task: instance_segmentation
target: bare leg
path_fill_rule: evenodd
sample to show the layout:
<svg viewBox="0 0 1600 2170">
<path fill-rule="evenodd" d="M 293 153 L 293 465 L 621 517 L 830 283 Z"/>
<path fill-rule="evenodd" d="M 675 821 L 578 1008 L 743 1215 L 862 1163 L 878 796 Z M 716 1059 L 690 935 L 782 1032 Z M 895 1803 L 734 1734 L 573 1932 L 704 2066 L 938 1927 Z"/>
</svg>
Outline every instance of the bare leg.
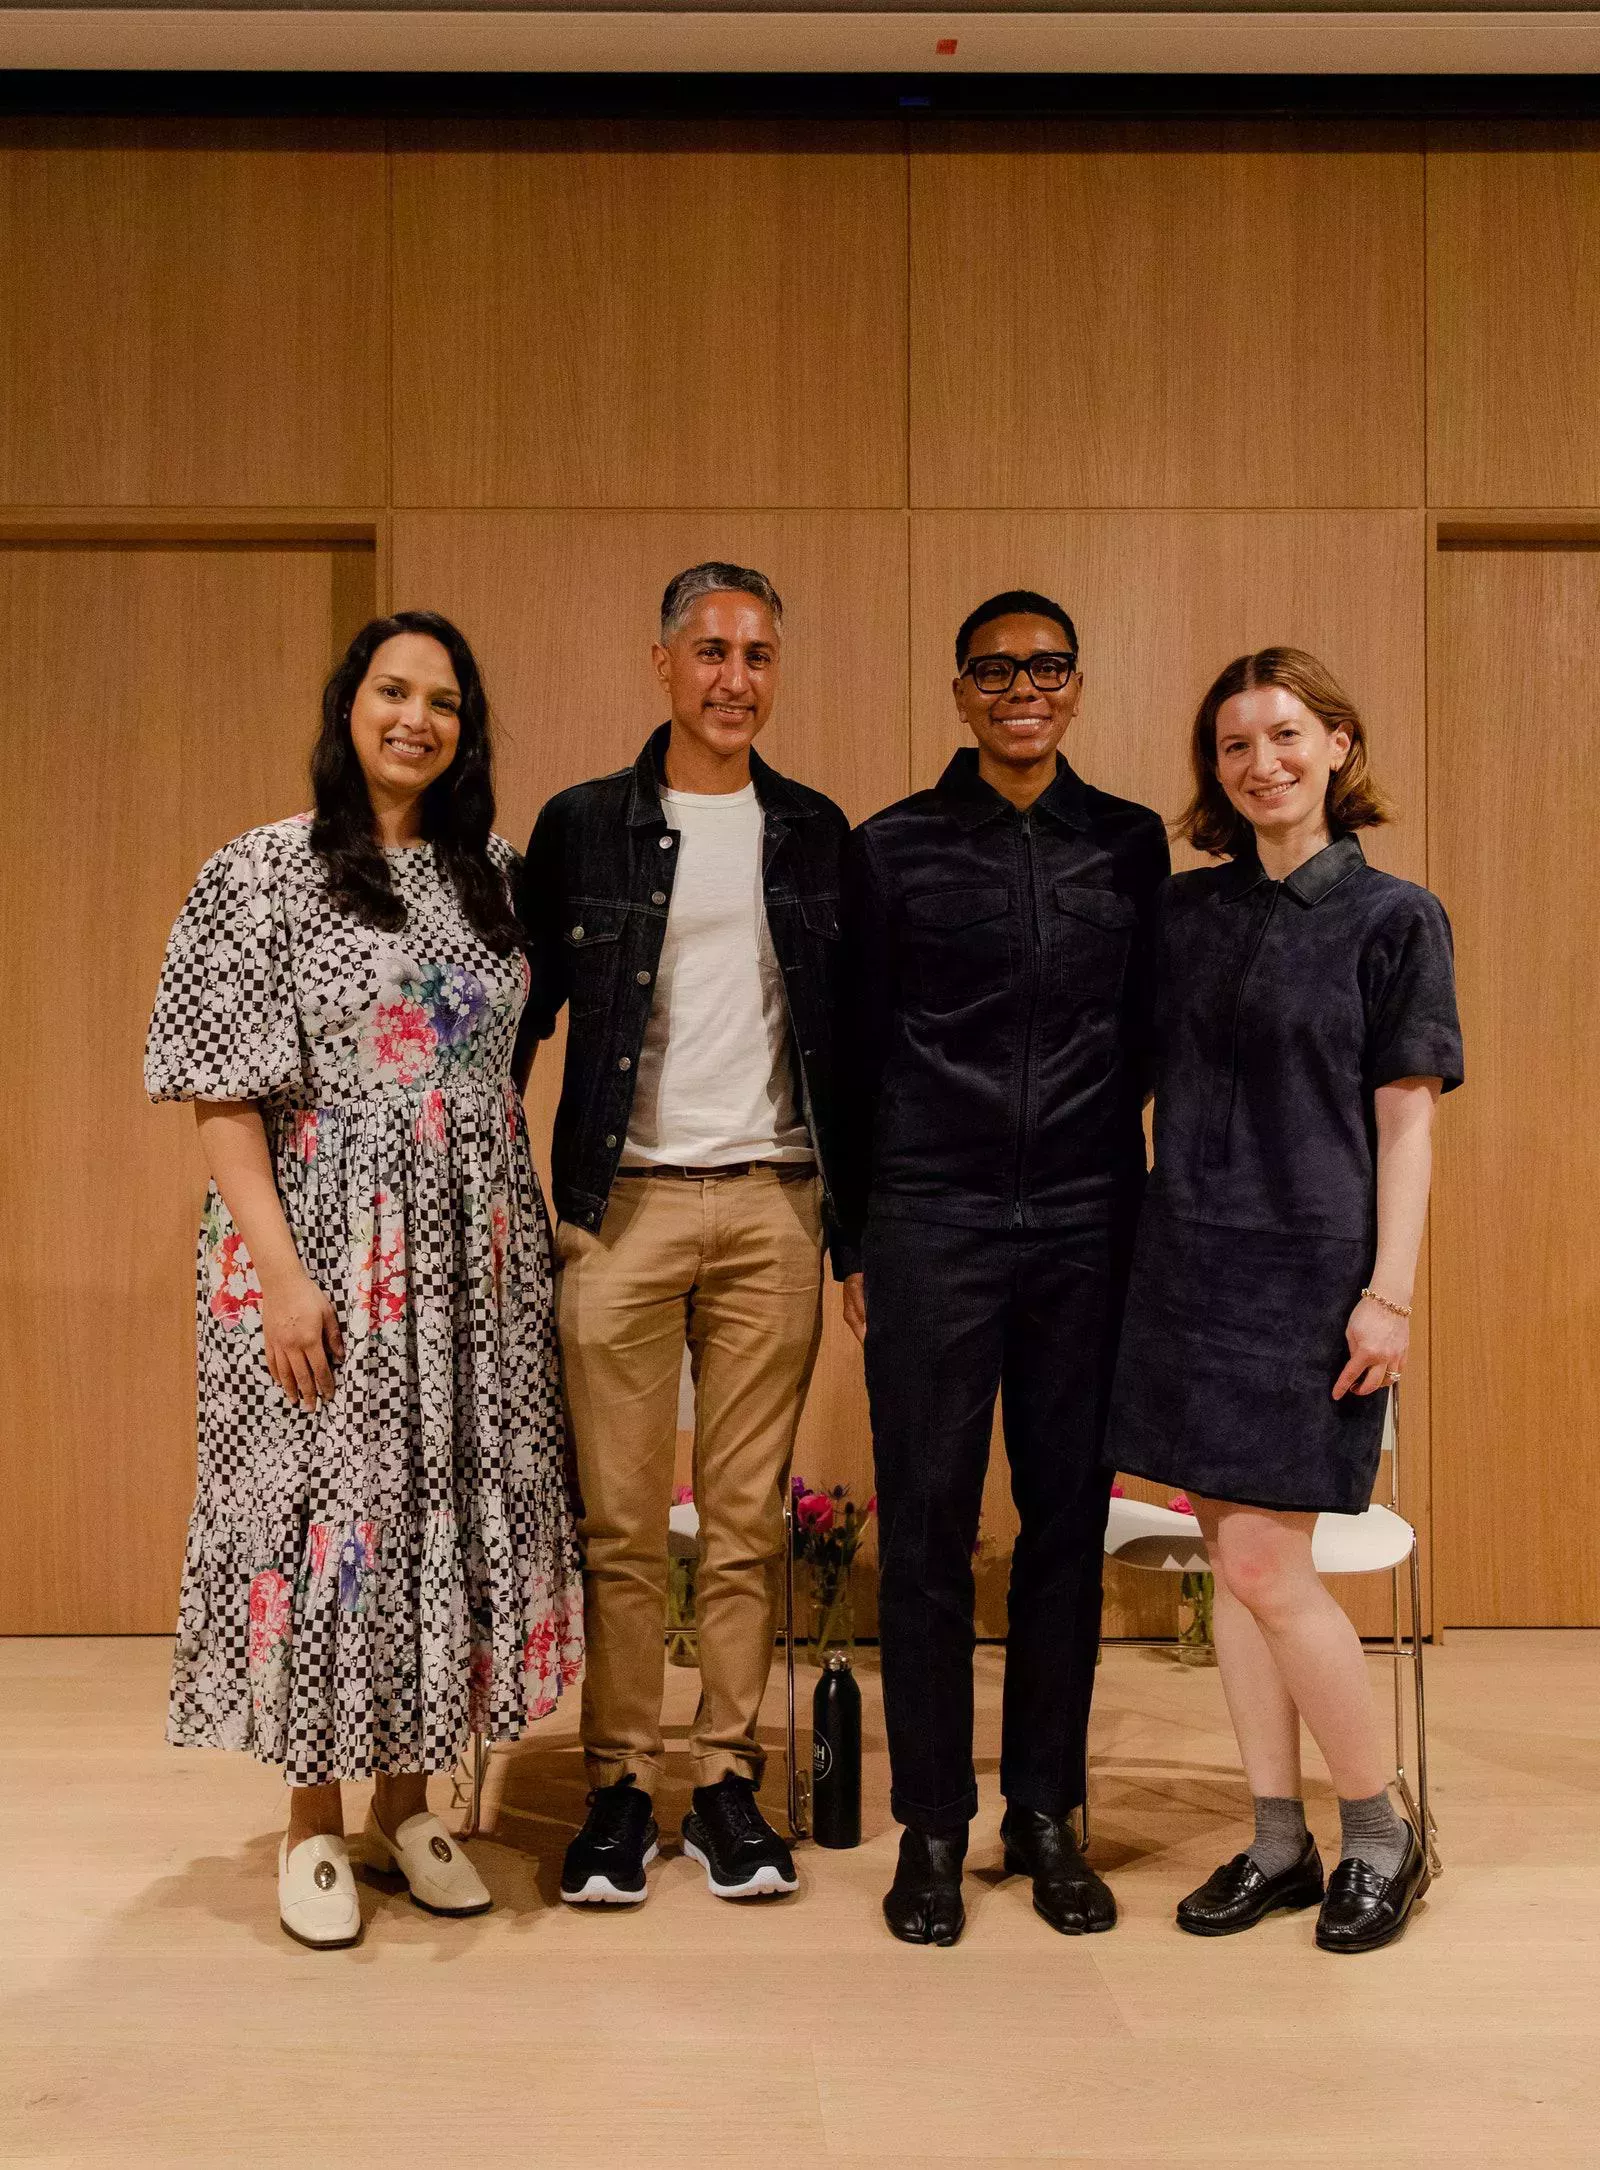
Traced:
<svg viewBox="0 0 1600 2170">
<path fill-rule="evenodd" d="M 1222 1683 L 1251 1794 L 1257 1798 L 1297 1799 L 1303 1797 L 1300 1714 L 1281 1677 L 1273 1653 L 1249 1609 L 1232 1594 L 1222 1574 L 1214 1572 L 1213 1628 Z M 1214 1530 L 1205 1531 L 1215 1557 Z"/>
<path fill-rule="evenodd" d="M 310 1837 L 321 1835 L 344 1836 L 341 1789 L 336 1781 L 316 1786 L 291 1788 L 287 1838 L 290 1851 Z"/>
<path fill-rule="evenodd" d="M 1249 1615 L 1281 1684 L 1318 1744 L 1340 1798 L 1357 1801 L 1383 1792 L 1387 1781 L 1366 1659 L 1353 1626 L 1316 1574 L 1311 1557 L 1312 1514 L 1290 1514 L 1208 1500 L 1195 1502 L 1217 1582 L 1219 1630 L 1226 1617 L 1223 1590 Z M 1239 1708 L 1221 1630 L 1218 1641 L 1226 1691 L 1254 1792 L 1294 1792 L 1298 1786 L 1258 1785 L 1249 1758 L 1282 1737 L 1282 1705 L 1275 1706 L 1237 1637 L 1233 1656 Z M 1264 1764 L 1264 1776 L 1283 1776 Z"/>
<path fill-rule="evenodd" d="M 378 1773 L 375 1782 L 374 1809 L 378 1824 L 388 1838 L 393 1839 L 402 1825 L 413 1816 L 427 1810 L 428 1773 Z"/>
</svg>

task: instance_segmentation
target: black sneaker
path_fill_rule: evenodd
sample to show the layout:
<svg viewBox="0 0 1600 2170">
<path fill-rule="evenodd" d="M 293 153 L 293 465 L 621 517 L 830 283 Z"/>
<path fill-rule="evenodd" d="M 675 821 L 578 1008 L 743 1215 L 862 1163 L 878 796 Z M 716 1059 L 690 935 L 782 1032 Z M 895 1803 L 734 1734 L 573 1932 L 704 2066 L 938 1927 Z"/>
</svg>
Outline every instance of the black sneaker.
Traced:
<svg viewBox="0 0 1600 2170">
<path fill-rule="evenodd" d="M 685 1853 L 706 1868 L 711 1893 L 729 1899 L 786 1895 L 799 1888 L 791 1851 L 767 1823 L 756 1805 L 754 1781 L 731 1772 L 715 1785 L 694 1789 L 691 1811 L 682 1824 Z"/>
<path fill-rule="evenodd" d="M 638 1905 L 648 1897 L 645 1869 L 657 1858 L 659 1831 L 652 1814 L 650 1796 L 640 1790 L 632 1773 L 619 1781 L 589 1793 L 586 1823 L 567 1847 L 562 1873 L 561 1898 L 571 1904 Z"/>
</svg>

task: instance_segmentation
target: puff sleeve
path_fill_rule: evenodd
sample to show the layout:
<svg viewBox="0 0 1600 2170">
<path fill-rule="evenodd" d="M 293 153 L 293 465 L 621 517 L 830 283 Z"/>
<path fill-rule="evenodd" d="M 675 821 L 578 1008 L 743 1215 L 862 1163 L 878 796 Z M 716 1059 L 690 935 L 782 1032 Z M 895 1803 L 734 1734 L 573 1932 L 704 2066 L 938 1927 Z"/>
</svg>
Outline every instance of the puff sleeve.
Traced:
<svg viewBox="0 0 1600 2170">
<path fill-rule="evenodd" d="M 202 1098 L 229 1101 L 257 1100 L 301 1076 L 302 1052 L 291 970 L 287 917 L 270 832 L 254 831 L 231 841 L 206 862 L 169 938 L 146 1044 L 144 1077 L 148 1094 L 156 1101 Z"/>
<path fill-rule="evenodd" d="M 1462 1084 L 1463 1052 L 1456 998 L 1451 928 L 1443 907 L 1429 891 L 1405 885 L 1401 906 L 1390 915 L 1370 944 L 1363 962 L 1363 990 L 1367 1020 L 1364 1068 L 1369 1090 L 1408 1077 L 1439 1076 L 1445 1093 Z"/>
</svg>

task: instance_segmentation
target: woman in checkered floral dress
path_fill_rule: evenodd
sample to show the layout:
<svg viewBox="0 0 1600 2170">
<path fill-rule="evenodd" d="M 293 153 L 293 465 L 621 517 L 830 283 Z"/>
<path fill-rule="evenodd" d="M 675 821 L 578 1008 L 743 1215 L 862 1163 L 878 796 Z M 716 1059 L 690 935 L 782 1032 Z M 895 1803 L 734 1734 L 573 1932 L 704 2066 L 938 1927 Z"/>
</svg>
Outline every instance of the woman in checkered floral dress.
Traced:
<svg viewBox="0 0 1600 2170">
<path fill-rule="evenodd" d="M 173 1743 L 240 1748 L 282 1766 L 293 1790 L 279 1869 L 280 1913 L 289 1932 L 317 1946 L 354 1942 L 361 1925 L 342 1827 L 339 1780 L 377 1777 L 363 1844 L 370 1864 L 405 1875 L 415 1898 L 438 1913 L 482 1912 L 490 1895 L 426 1805 L 427 1774 L 453 1765 L 472 1726 L 507 1739 L 550 1710 L 581 1664 L 581 1601 L 552 1315 L 549 1229 L 509 1066 L 528 976 L 506 884 L 515 854 L 494 834 L 487 705 L 470 648 L 453 626 L 429 613 L 406 613 L 365 627 L 328 684 L 312 772 L 317 812 L 246 833 L 203 868 L 171 936 L 150 1029 L 145 1080 L 154 1099 L 193 1099 L 210 1174 L 198 1252 L 199 1486 L 188 1538 L 168 1733 Z"/>
</svg>

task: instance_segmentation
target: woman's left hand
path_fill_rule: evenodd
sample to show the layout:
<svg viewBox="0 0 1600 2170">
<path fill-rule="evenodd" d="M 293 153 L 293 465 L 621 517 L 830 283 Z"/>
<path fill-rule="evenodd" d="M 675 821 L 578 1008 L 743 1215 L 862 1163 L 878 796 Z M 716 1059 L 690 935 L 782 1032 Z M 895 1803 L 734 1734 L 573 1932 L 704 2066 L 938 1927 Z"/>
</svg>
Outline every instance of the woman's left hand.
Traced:
<svg viewBox="0 0 1600 2170">
<path fill-rule="evenodd" d="M 1393 1383 L 1403 1369 L 1409 1346 L 1411 1322 L 1364 1296 L 1354 1308 L 1347 1325 L 1346 1337 L 1350 1355 L 1332 1390 L 1333 1399 L 1340 1399 L 1350 1390 L 1365 1396 Z"/>
</svg>

